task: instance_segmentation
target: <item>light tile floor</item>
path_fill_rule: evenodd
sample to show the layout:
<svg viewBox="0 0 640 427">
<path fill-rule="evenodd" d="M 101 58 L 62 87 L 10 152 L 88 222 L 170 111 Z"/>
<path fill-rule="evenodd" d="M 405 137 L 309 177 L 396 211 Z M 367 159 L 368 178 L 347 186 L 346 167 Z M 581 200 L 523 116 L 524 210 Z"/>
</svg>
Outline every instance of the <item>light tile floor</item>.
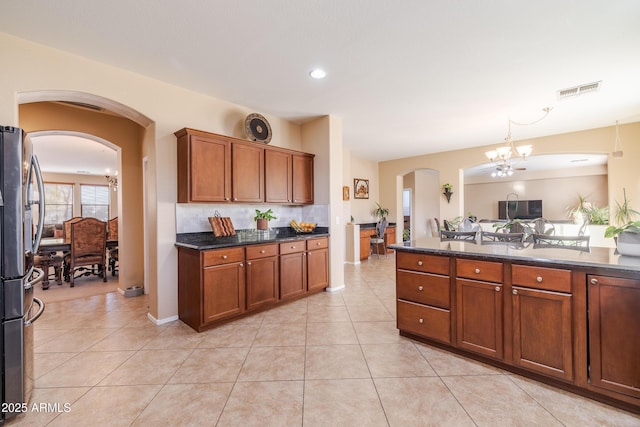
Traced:
<svg viewBox="0 0 640 427">
<path fill-rule="evenodd" d="M 395 324 L 394 258 L 389 256 L 345 267 L 346 290 L 334 293 L 322 293 L 198 334 L 179 321 L 156 327 L 146 318 L 148 297 L 125 298 L 113 293 L 48 304 L 44 316 L 36 322 L 35 370 L 36 384 L 32 402 L 50 404 L 48 411 L 31 412 L 9 424 L 35 426 L 268 426 L 416 426 L 420 425 L 481 426 L 513 425 L 528 426 L 640 426 L 640 417 L 398 336 Z"/>
</svg>

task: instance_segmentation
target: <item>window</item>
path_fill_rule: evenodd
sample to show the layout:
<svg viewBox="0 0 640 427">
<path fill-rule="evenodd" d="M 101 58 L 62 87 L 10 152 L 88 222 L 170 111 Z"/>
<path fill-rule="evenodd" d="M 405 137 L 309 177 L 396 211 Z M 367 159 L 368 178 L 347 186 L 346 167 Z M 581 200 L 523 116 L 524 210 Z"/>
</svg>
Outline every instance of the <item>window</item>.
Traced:
<svg viewBox="0 0 640 427">
<path fill-rule="evenodd" d="M 107 222 L 109 218 L 109 187 L 107 186 L 81 185 L 81 217 L 94 217 Z"/>
<path fill-rule="evenodd" d="M 45 218 L 44 223 L 45 225 L 60 224 L 73 217 L 73 184 L 68 184 L 44 183 L 45 195 Z"/>
</svg>

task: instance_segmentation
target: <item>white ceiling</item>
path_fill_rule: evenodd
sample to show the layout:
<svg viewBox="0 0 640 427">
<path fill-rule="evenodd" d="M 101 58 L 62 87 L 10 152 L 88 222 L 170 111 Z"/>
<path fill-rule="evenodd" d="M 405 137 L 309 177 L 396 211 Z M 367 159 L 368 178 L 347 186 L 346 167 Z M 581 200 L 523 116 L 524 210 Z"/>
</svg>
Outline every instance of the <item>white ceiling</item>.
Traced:
<svg viewBox="0 0 640 427">
<path fill-rule="evenodd" d="M 38 158 L 42 172 L 72 174 L 105 175 L 108 168 L 113 174 L 117 169 L 117 151 L 97 141 L 79 136 L 60 134 L 49 134 L 51 135 L 31 136 L 34 152 Z"/>
<path fill-rule="evenodd" d="M 302 122 L 318 115 L 333 114 L 343 119 L 344 143 L 359 158 L 383 160 L 502 142 L 510 119 L 526 123 L 539 118 L 544 107 L 554 107 L 548 118 L 534 125 L 512 127 L 514 140 L 614 125 L 640 121 L 640 2 L 636 0 L 495 0 L 491 1 L 375 0 L 205 0 L 112 0 L 103 2 L 72 0 L 23 0 L 2 3 L 0 31 L 246 106 L 257 112 Z M 602 80 L 601 91 L 559 102 L 556 90 Z M 325 80 L 310 80 L 308 71 L 317 65 L 328 71 Z"/>
</svg>

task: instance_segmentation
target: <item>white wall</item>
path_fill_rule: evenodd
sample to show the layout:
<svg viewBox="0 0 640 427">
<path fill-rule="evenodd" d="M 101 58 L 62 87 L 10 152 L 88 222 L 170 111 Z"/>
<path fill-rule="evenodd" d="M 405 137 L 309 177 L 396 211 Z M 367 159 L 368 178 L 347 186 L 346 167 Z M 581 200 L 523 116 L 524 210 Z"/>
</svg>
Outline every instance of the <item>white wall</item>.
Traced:
<svg viewBox="0 0 640 427">
<path fill-rule="evenodd" d="M 351 192 L 351 214 L 354 218 L 355 223 L 370 223 L 378 221 L 370 212 L 376 208 L 376 202 L 380 202 L 380 188 L 378 176 L 378 162 L 358 158 L 351 156 L 351 175 L 348 180 Z M 357 199 L 353 198 L 354 192 L 354 178 L 365 179 L 369 179 L 369 199 Z M 395 216 L 388 219 L 395 222 Z M 384 207 L 391 208 L 391 206 L 383 206 Z"/>
</svg>

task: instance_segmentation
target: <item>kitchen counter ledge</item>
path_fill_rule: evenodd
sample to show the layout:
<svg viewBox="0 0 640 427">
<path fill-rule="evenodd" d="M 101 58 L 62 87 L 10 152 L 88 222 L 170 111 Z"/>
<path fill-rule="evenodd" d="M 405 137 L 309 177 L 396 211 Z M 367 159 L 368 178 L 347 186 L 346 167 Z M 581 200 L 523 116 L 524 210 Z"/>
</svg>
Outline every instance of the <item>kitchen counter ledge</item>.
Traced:
<svg viewBox="0 0 640 427">
<path fill-rule="evenodd" d="M 318 227 L 311 233 L 297 233 L 289 227 L 283 228 L 271 229 L 266 231 L 248 230 L 237 230 L 236 236 L 222 237 L 215 237 L 212 232 L 185 233 L 177 234 L 175 246 L 199 250 L 204 250 L 215 249 L 256 244 L 271 243 L 294 240 L 308 239 L 329 236 L 328 227 Z"/>
</svg>

